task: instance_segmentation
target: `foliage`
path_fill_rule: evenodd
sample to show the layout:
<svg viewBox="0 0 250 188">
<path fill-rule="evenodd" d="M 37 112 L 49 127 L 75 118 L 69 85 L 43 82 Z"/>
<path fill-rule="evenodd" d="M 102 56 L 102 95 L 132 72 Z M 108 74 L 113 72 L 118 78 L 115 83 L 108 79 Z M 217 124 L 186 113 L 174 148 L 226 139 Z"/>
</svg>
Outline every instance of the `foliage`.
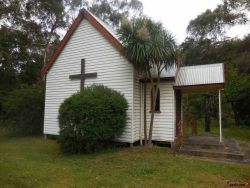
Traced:
<svg viewBox="0 0 250 188">
<path fill-rule="evenodd" d="M 68 29 L 78 14 L 79 9 L 85 7 L 101 19 L 109 24 L 117 27 L 123 17 L 135 16 L 142 13 L 142 3 L 138 0 L 132 0 L 128 1 L 124 0 L 121 1 L 117 0 L 114 1 L 108 0 L 101 1 L 97 0 L 59 0 L 55 1 L 47 0 L 28 0 L 24 1 L 14 0 L 3 0 L 0 5 L 0 14 L 1 24 L 11 29 L 23 32 L 25 33 L 27 37 L 32 43 L 26 46 L 33 47 L 32 50 L 38 50 L 43 56 L 43 64 L 46 64 L 55 47 L 59 42 L 61 36 L 62 38 L 62 31 Z"/>
<path fill-rule="evenodd" d="M 143 7 L 142 3 L 138 0 L 131 0 L 127 1 L 123 0 L 122 1 L 118 0 L 101 0 L 103 1 L 98 0 L 94 0 L 88 7 L 88 9 L 102 20 L 112 26 L 116 28 L 120 26 L 123 18 L 136 17 L 141 15 Z"/>
<path fill-rule="evenodd" d="M 147 135 L 147 129 L 146 124 L 144 119 L 144 135 L 145 145 L 152 145 L 152 140 L 153 126 L 155 110 L 156 102 L 160 80 L 160 76 L 163 70 L 174 66 L 176 59 L 176 46 L 175 41 L 172 35 L 163 27 L 161 23 L 155 22 L 148 18 L 144 17 L 144 18 L 135 19 L 131 22 L 124 20 L 124 21 L 120 29 L 119 28 L 120 40 L 122 41 L 124 53 L 128 59 L 142 76 L 145 80 L 145 86 L 146 84 L 146 80 L 150 80 L 151 88 L 156 88 L 152 90 L 152 96 L 153 100 L 152 104 L 150 124 L 148 138 Z M 144 118 L 146 118 L 145 111 L 144 112 Z M 145 100 L 143 104 L 146 104 Z"/>
<path fill-rule="evenodd" d="M 230 103 L 231 103 L 233 111 L 234 111 L 235 120 L 237 125 L 243 124 L 250 125 L 250 111 L 248 106 L 250 105 L 250 77 L 249 73 L 240 73 L 237 67 L 234 66 L 236 65 L 232 63 L 227 65 L 227 77 L 229 78 L 225 87 L 225 93 L 226 101 Z"/>
<path fill-rule="evenodd" d="M 202 39 L 206 38 L 211 37 L 216 40 L 219 36 L 223 36 L 226 32 L 225 28 L 228 27 L 228 28 L 233 26 L 237 24 L 243 24 L 247 23 L 247 13 L 242 10 L 247 9 L 249 9 L 250 5 L 249 0 L 224 0 L 223 3 L 218 5 L 217 8 L 212 11 L 209 9 L 207 10 L 203 13 L 199 15 L 193 20 L 191 20 L 187 28 L 187 31 L 193 36 L 197 38 L 202 38 Z"/>
<path fill-rule="evenodd" d="M 0 70 L 3 75 L 10 76 L 13 78 L 11 79 L 1 77 L 1 86 L 8 90 L 14 85 L 15 85 L 17 81 L 17 77 L 19 77 L 21 82 L 24 82 L 28 84 L 32 84 L 38 82 L 39 78 L 39 72 L 42 66 L 41 59 L 42 61 L 42 57 L 38 51 L 34 50 L 35 47 L 33 46 L 32 41 L 28 37 L 25 32 L 8 28 L 3 26 L 0 30 L 0 43 L 1 41 L 0 51 L 1 63 Z"/>
<path fill-rule="evenodd" d="M 175 51 L 176 45 L 173 37 L 168 31 L 163 28 L 162 24 L 155 22 L 148 18 L 141 18 L 133 20 L 132 23 L 125 19 L 119 31 L 120 35 L 120 39 L 122 42 L 124 48 L 124 52 L 126 56 L 135 66 L 140 73 L 146 74 L 150 79 L 151 69 L 159 69 L 161 72 L 163 69 L 173 65 L 175 61 Z"/>
<path fill-rule="evenodd" d="M 250 79 L 249 75 L 250 71 L 250 47 L 250 36 L 246 36 L 245 38 L 241 39 L 233 39 L 219 42 L 208 39 L 202 40 L 195 40 L 191 38 L 187 39 L 182 45 L 182 56 L 184 65 L 203 64 L 211 64 L 217 62 L 224 62 L 225 66 L 225 73 L 226 81 L 223 100 L 225 104 L 229 102 L 232 106 L 232 108 L 222 112 L 227 116 L 227 114 L 231 114 L 230 110 L 232 109 L 234 113 L 235 119 L 237 125 L 244 124 L 248 125 L 250 121 L 249 115 L 250 113 L 247 106 L 250 105 L 249 97 L 250 83 Z M 195 101 L 199 100 L 196 96 L 193 100 Z"/>
<path fill-rule="evenodd" d="M 64 17 L 62 18 L 64 6 L 61 1 L 52 2 L 54 1 L 29 0 L 25 1 L 11 0 L 3 0 L 0 4 L 0 20 L 1 24 L 0 33 L 0 71 L 1 75 L 0 82 L 0 116 L 3 116 L 3 111 L 8 111 L 8 109 L 3 109 L 2 105 L 4 97 L 9 95 L 8 93 L 15 89 L 19 89 L 22 84 L 26 84 L 31 85 L 39 83 L 40 79 L 40 71 L 44 63 L 47 61 L 49 54 L 53 48 L 59 41 L 58 29 L 63 29 L 66 27 Z"/>
<path fill-rule="evenodd" d="M 82 152 L 90 152 L 97 151 L 107 146 L 112 141 L 120 135 L 125 127 L 127 118 L 126 113 L 128 106 L 126 99 L 119 93 L 106 87 L 102 86 L 91 86 L 78 93 L 73 95 L 69 98 L 64 101 L 60 108 L 59 113 L 60 134 L 58 140 L 60 144 L 61 148 L 63 152 L 75 153 Z"/>
<path fill-rule="evenodd" d="M 182 63 L 185 65 L 194 65 L 207 64 L 211 64 L 217 62 L 221 62 L 221 60 L 218 56 L 216 52 L 216 50 L 217 44 L 215 43 L 211 40 L 210 39 L 196 40 L 193 38 L 186 38 L 185 42 L 182 43 L 180 47 L 181 49 Z"/>
<path fill-rule="evenodd" d="M 48 0 L 29 0 L 25 1 L 9 0 L 4 0 L 3 5 L 0 10 L 1 14 L 1 22 L 7 27 L 13 30 L 17 30 L 23 32 L 29 40 L 27 46 L 30 50 L 39 52 L 43 57 L 42 61 L 44 65 L 47 61 L 50 53 L 53 46 L 59 42 L 59 36 L 58 31 L 61 29 L 66 29 L 68 25 L 67 24 L 68 22 L 66 14 L 63 0 L 60 0 L 55 2 Z"/>
<path fill-rule="evenodd" d="M 224 0 L 222 4 L 217 6 L 217 7 L 214 11 L 208 10 L 197 17 L 189 23 L 188 29 L 187 29 L 190 35 L 181 46 L 181 54 L 184 65 L 205 64 L 209 64 L 223 62 L 225 66 L 225 73 L 226 81 L 224 93 L 224 106 L 230 104 L 232 108 L 227 108 L 223 113 L 228 117 L 232 109 L 236 124 L 239 125 L 243 123 L 248 125 L 250 121 L 248 106 L 250 105 L 249 96 L 250 84 L 250 79 L 249 75 L 250 71 L 250 47 L 250 35 L 246 36 L 242 39 L 232 39 L 224 37 L 225 32 L 228 27 L 232 27 L 236 24 L 245 24 L 247 21 L 247 15 L 250 9 L 250 4 L 249 0 Z"/>
<path fill-rule="evenodd" d="M 140 1 L 136 0 L 126 1 L 127 0 L 117 1 L 113 1 L 107 0 L 103 1 L 95 0 L 58 0 L 54 1 L 48 0 L 27 0 L 23 1 L 15 0 L 1 0 L 0 5 L 0 76 L 0 121 L 2 121 L 4 111 L 8 111 L 8 109 L 3 109 L 3 100 L 12 90 L 20 88 L 22 84 L 33 85 L 41 82 L 40 77 L 40 71 L 42 67 L 48 60 L 54 50 L 65 32 L 74 20 L 78 14 L 78 10 L 85 6 L 89 11 L 90 10 L 106 22 L 114 26 L 118 26 L 122 17 L 131 17 L 141 13 L 142 11 L 142 5 Z"/>
<path fill-rule="evenodd" d="M 42 134 L 43 121 L 44 97 L 44 91 L 41 85 L 36 84 L 31 86 L 23 85 L 19 88 L 15 89 L 8 94 L 4 99 L 3 106 L 3 112 L 4 110 L 3 117 L 4 121 L 8 123 L 9 128 L 11 129 L 13 133 L 19 136 L 36 135 Z"/>
</svg>

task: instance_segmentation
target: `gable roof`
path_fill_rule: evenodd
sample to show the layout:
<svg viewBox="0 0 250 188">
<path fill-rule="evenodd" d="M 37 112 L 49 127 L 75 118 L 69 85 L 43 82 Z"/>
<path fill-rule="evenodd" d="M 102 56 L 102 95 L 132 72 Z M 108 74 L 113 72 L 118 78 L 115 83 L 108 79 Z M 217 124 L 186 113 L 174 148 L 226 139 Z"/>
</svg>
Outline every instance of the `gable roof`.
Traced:
<svg viewBox="0 0 250 188">
<path fill-rule="evenodd" d="M 44 66 L 41 71 L 41 77 L 43 80 L 45 76 L 52 66 L 64 48 L 76 29 L 83 19 L 83 18 L 87 19 L 89 23 L 99 31 L 103 36 L 105 38 L 119 51 L 121 51 L 122 47 L 122 46 L 118 39 L 117 33 L 110 27 L 86 9 L 81 9 L 83 10 L 80 10 L 79 14 L 73 23 L 70 27 L 63 39 L 59 44 L 47 63 Z"/>
</svg>

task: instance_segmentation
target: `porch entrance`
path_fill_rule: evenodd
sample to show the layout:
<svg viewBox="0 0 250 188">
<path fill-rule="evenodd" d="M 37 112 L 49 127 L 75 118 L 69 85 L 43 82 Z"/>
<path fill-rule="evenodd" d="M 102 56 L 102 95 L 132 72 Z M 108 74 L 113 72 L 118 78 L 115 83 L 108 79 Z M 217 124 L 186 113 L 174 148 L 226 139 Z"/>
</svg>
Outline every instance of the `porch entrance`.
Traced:
<svg viewBox="0 0 250 188">
<path fill-rule="evenodd" d="M 218 113 L 219 135 L 214 136 L 200 135 L 198 134 L 201 133 L 197 131 L 197 124 L 196 120 L 190 120 L 194 122 L 187 122 L 186 122 L 183 110 L 182 101 L 181 101 L 183 93 L 190 93 L 195 91 L 198 92 L 195 88 L 190 89 L 185 88 L 185 90 L 181 89 L 175 90 L 176 96 L 176 101 L 179 101 L 176 106 L 176 114 L 179 119 L 178 127 L 176 127 L 176 130 L 180 130 L 177 133 L 181 139 L 180 152 L 184 154 L 208 158 L 219 160 L 227 161 L 244 162 L 244 154 L 241 150 L 236 140 L 232 139 L 223 139 L 221 109 L 221 90 L 224 88 L 221 86 L 217 86 L 213 88 L 217 94 L 218 100 L 217 109 L 218 107 Z M 203 85 L 203 89 L 198 91 L 200 92 L 213 91 L 210 86 L 208 91 Z M 202 127 L 204 132 L 204 124 Z M 189 132 L 186 131 L 189 128 Z M 190 129 L 193 129 L 191 133 Z M 188 127 L 188 123 L 189 123 L 189 127 Z"/>
<path fill-rule="evenodd" d="M 221 90 L 223 90 L 224 84 L 210 84 L 208 85 L 197 86 L 181 87 L 175 87 L 176 107 L 176 137 L 182 137 L 195 136 L 199 135 L 201 128 L 201 124 L 198 123 L 198 117 L 200 120 L 201 116 L 201 113 L 203 113 L 203 116 L 206 116 L 205 112 L 195 112 L 198 114 L 194 114 L 193 113 L 192 118 L 184 115 L 187 115 L 184 113 L 188 113 L 188 109 L 186 110 L 185 111 L 185 107 L 183 104 L 183 94 L 187 95 L 191 93 L 198 93 L 213 92 L 213 94 L 212 95 L 217 97 L 218 99 L 218 103 L 216 104 L 218 109 L 218 117 L 219 133 L 218 138 L 219 136 L 218 142 L 222 143 L 223 141 L 222 124 L 222 119 L 221 112 L 222 114 L 221 103 Z M 202 126 L 205 130 L 204 122 Z"/>
<path fill-rule="evenodd" d="M 224 74 L 224 69 L 223 64 L 213 64 L 209 65 L 191 66 L 186 67 L 182 67 L 179 69 L 174 87 L 175 92 L 176 122 L 176 144 L 175 144 L 181 153 L 209 158 L 215 158 L 221 160 L 238 161 L 242 162 L 244 158 L 244 155 L 238 145 L 237 141 L 230 139 L 223 139 L 222 121 L 221 96 L 221 91 L 223 90 L 225 81 Z M 216 104 L 218 111 L 218 122 L 219 130 L 218 135 L 214 136 L 197 136 L 185 135 L 186 121 L 184 117 L 184 113 L 188 113 L 183 110 L 182 100 L 183 94 L 198 93 L 206 93 L 208 92 L 213 92 L 218 99 Z M 194 124 L 193 132 L 197 132 Z M 197 123 L 194 120 L 193 124 Z"/>
<path fill-rule="evenodd" d="M 176 126 L 183 126 L 176 128 L 176 134 L 181 128 L 181 136 L 186 138 L 192 136 L 214 136 L 218 137 L 218 142 L 222 143 L 223 141 L 222 119 L 221 98 L 221 89 L 215 90 L 214 91 L 210 89 L 209 91 L 204 90 L 199 92 L 190 90 L 190 91 L 175 91 L 177 97 L 179 97 L 180 104 L 178 104 L 180 109 L 177 108 L 177 118 L 180 118 L 180 120 L 177 119 L 178 123 L 176 121 Z"/>
<path fill-rule="evenodd" d="M 223 141 L 222 129 L 221 104 L 221 91 L 223 90 L 225 81 L 224 70 L 224 65 L 220 63 L 221 64 L 215 64 L 192 66 L 180 67 L 178 71 L 177 70 L 177 75 L 174 87 L 175 93 L 175 97 L 176 105 L 175 103 L 176 111 L 176 138 L 183 137 L 184 135 L 184 126 L 186 122 L 184 118 L 183 113 L 182 97 L 184 93 L 200 93 L 215 92 L 218 97 L 218 102 L 219 136 L 219 142 L 222 143 Z"/>
</svg>

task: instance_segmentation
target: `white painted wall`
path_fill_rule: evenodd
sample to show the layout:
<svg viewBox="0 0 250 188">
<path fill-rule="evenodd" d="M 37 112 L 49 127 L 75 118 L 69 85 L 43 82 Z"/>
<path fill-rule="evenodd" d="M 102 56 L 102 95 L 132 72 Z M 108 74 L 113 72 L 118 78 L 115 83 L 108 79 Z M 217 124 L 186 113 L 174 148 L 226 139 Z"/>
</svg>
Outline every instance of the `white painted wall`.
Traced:
<svg viewBox="0 0 250 188">
<path fill-rule="evenodd" d="M 85 58 L 85 72 L 88 73 L 97 72 L 97 78 L 89 79 L 85 80 L 85 86 L 89 86 L 92 84 L 102 84 L 124 94 L 129 104 L 129 108 L 127 112 L 128 116 L 127 126 L 123 134 L 119 139 L 119 141 L 131 143 L 133 140 L 133 100 L 134 94 L 133 90 L 134 88 L 133 84 L 134 80 L 133 75 L 133 68 L 131 64 L 98 32 L 85 18 L 80 24 L 50 70 L 47 75 L 46 86 L 45 120 L 44 121 L 44 134 L 48 134 L 57 135 L 59 131 L 58 118 L 58 110 L 61 103 L 68 97 L 80 90 L 80 80 L 70 80 L 68 75 L 79 74 L 81 69 L 81 59 Z"/>
<path fill-rule="evenodd" d="M 140 138 L 140 125 L 143 126 L 143 122 L 141 122 L 141 94 L 140 96 L 141 91 L 140 90 L 141 88 L 139 80 L 139 76 L 137 72 L 135 70 L 134 77 L 134 101 L 133 106 L 134 104 L 133 113 L 133 140 L 134 142 L 139 140 Z"/>
<path fill-rule="evenodd" d="M 166 82 L 164 82 L 160 83 L 159 87 L 160 91 L 160 109 L 161 113 L 155 113 L 153 132 L 153 137 L 152 139 L 156 141 L 166 141 L 173 142 L 175 137 L 175 99 L 173 87 L 174 82 L 170 81 Z M 151 115 L 150 111 L 151 103 L 151 86 L 149 83 L 147 86 L 147 126 L 149 130 L 149 127 Z M 144 138 L 143 125 L 143 117 L 141 122 L 142 130 L 142 138 Z M 143 115 L 143 101 L 142 99 L 141 105 L 142 117 Z"/>
</svg>

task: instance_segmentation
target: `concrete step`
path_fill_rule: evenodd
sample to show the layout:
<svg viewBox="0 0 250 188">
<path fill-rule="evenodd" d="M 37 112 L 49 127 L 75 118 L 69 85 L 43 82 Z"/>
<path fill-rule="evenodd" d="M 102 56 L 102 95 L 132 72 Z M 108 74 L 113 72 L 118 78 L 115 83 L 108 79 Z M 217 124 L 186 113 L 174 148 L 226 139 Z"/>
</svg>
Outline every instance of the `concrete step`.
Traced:
<svg viewBox="0 0 250 188">
<path fill-rule="evenodd" d="M 223 150 L 225 146 L 224 144 L 220 143 L 206 143 L 196 142 L 188 141 L 184 141 L 183 143 L 183 147 L 185 148 L 189 148 L 204 149 L 210 149 Z"/>
<path fill-rule="evenodd" d="M 181 147 L 180 152 L 180 153 L 194 156 L 198 156 L 202 157 L 218 159 L 226 159 L 242 161 L 244 160 L 244 155 L 241 153 L 240 152 L 238 153 L 235 152 L 235 153 L 228 152 L 224 150 L 205 149 L 189 148 Z"/>
<path fill-rule="evenodd" d="M 192 136 L 187 138 L 186 138 L 182 141 L 184 142 L 198 144 L 213 144 L 211 145 L 216 144 L 214 145 L 219 144 L 224 144 L 219 142 L 219 138 L 214 136 Z"/>
</svg>

